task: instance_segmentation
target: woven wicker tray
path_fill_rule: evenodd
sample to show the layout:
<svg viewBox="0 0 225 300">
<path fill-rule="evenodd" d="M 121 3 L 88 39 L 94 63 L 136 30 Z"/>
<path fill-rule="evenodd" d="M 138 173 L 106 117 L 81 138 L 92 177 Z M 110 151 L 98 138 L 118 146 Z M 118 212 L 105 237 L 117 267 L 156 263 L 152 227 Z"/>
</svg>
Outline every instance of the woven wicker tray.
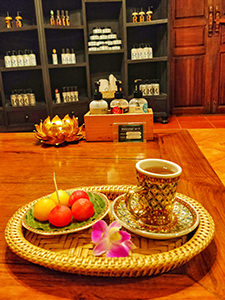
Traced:
<svg viewBox="0 0 225 300">
<path fill-rule="evenodd" d="M 123 277 L 127 276 L 134 277 L 163 273 L 175 268 L 187 262 L 196 255 L 205 249 L 213 239 L 215 228 L 213 220 L 209 213 L 196 201 L 186 196 L 179 194 L 191 203 L 199 214 L 200 222 L 198 228 L 192 233 L 186 236 L 169 240 L 152 240 L 132 234 L 132 240 L 137 247 L 128 258 L 117 258 L 95 257 L 92 252 L 94 246 L 91 241 L 91 229 L 87 229 L 78 233 L 74 233 L 57 236 L 44 236 L 33 233 L 27 230 L 22 227 L 22 220 L 27 208 L 27 205 L 19 209 L 11 218 L 6 226 L 5 235 L 7 243 L 11 250 L 21 257 L 29 261 L 55 270 L 86 275 Z M 109 200 L 113 200 L 118 196 L 126 192 L 135 186 L 121 185 L 114 185 L 112 186 L 95 186 L 85 187 L 86 191 L 104 193 Z M 111 220 L 112 216 L 109 214 L 107 218 Z"/>
</svg>

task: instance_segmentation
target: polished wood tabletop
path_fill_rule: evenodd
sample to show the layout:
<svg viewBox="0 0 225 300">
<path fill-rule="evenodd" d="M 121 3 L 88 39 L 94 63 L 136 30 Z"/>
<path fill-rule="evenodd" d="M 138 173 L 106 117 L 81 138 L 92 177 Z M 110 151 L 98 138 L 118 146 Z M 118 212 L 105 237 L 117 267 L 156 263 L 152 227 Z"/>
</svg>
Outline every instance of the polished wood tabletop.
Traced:
<svg viewBox="0 0 225 300">
<path fill-rule="evenodd" d="M 41 145 L 36 142 L 33 133 L 0 133 L 0 189 L 1 193 L 0 204 L 2 237 L 0 241 L 0 299 L 36 299 L 40 300 L 61 299 L 93 300 L 102 299 L 108 300 L 155 299 L 220 299 L 225 299 L 225 188 L 187 131 L 181 130 L 155 134 L 154 140 L 146 143 L 81 142 L 58 147 Z M 136 184 L 135 163 L 143 158 L 161 158 L 170 160 L 179 164 L 183 169 L 182 177 L 178 186 L 178 191 L 200 202 L 212 216 L 216 227 L 214 239 L 206 249 L 185 264 L 169 272 L 149 277 L 127 278 L 119 278 L 99 277 L 70 274 L 52 270 L 29 262 L 19 257 L 9 249 L 4 238 L 4 230 L 8 221 L 15 211 L 25 204 L 54 191 L 53 172 L 56 173 L 57 182 L 60 189 L 68 189 L 80 186 L 103 185 Z"/>
</svg>

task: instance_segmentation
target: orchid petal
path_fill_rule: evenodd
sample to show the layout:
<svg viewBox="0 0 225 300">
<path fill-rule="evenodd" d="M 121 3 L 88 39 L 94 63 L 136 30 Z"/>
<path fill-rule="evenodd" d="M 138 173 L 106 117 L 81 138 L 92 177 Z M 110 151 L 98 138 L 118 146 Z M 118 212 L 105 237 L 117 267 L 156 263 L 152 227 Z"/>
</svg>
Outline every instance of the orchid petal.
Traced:
<svg viewBox="0 0 225 300">
<path fill-rule="evenodd" d="M 130 249 L 134 249 L 137 247 L 131 242 L 133 241 L 127 240 L 122 243 L 128 248 Z"/>
<path fill-rule="evenodd" d="M 112 222 L 109 226 L 109 230 L 110 229 L 114 227 L 120 229 L 122 227 L 120 223 L 116 221 Z"/>
<path fill-rule="evenodd" d="M 121 243 L 130 239 L 131 237 L 131 235 L 125 231 L 119 231 L 119 233 L 121 236 L 121 240 L 120 241 Z"/>
<path fill-rule="evenodd" d="M 129 248 L 125 246 L 127 245 L 117 243 L 115 244 L 113 244 L 110 249 L 107 253 L 106 256 L 109 257 L 125 257 L 129 255 Z"/>
<path fill-rule="evenodd" d="M 93 251 L 96 256 L 98 256 L 106 252 L 107 250 L 107 245 L 108 247 L 107 241 L 108 240 L 104 239 L 100 242 L 99 242 L 93 250 Z"/>
<path fill-rule="evenodd" d="M 92 240 L 94 243 L 98 243 L 102 238 L 104 234 L 107 230 L 107 223 L 106 225 L 105 221 L 101 220 L 97 222 L 93 225 L 92 229 L 93 227 L 92 234 Z"/>
</svg>

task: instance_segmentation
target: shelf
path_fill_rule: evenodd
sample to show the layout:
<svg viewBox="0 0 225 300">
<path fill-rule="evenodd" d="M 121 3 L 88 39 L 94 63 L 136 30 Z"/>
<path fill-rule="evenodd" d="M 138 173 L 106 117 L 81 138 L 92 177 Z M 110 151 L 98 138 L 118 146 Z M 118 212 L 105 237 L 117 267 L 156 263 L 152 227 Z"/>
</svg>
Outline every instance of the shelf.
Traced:
<svg viewBox="0 0 225 300">
<path fill-rule="evenodd" d="M 95 2 L 99 3 L 103 3 L 116 2 L 122 2 L 122 0 L 85 0 L 85 3 L 97 3 Z"/>
<path fill-rule="evenodd" d="M 120 50 L 109 50 L 95 51 L 89 51 L 88 54 L 91 55 L 96 55 L 107 54 L 111 54 L 124 53 L 124 50 L 122 49 Z"/>
<path fill-rule="evenodd" d="M 168 57 L 167 56 L 163 56 L 161 57 L 156 57 L 149 59 L 143 59 L 133 60 L 129 59 L 127 60 L 128 64 L 133 64 L 144 63 L 159 62 L 164 62 L 168 61 Z"/>
<path fill-rule="evenodd" d="M 55 65 L 51 64 L 47 65 L 49 66 L 49 69 L 53 69 L 68 68 L 75 68 L 82 67 L 86 67 L 87 65 L 84 61 L 83 63 L 69 64 L 59 64 Z"/>
<path fill-rule="evenodd" d="M 0 30 L 0 33 L 13 32 L 19 32 L 28 31 L 37 30 L 37 25 L 27 25 L 21 28 L 3 28 L 5 29 L 1 28 Z"/>
<path fill-rule="evenodd" d="M 0 68 L 1 73 L 2 72 L 6 72 L 19 71 L 23 71 L 38 70 L 43 68 L 39 65 L 37 66 L 32 66 L 20 67 L 6 68 L 4 67 Z"/>
<path fill-rule="evenodd" d="M 50 30 L 83 30 L 84 28 L 84 26 L 83 25 L 71 26 L 58 26 L 44 25 L 44 28 Z"/>
<path fill-rule="evenodd" d="M 53 103 L 52 106 L 55 107 L 65 107 L 71 105 L 77 105 L 87 103 L 89 103 L 89 99 L 86 97 L 82 97 L 82 95 L 79 99 L 79 101 L 70 102 L 66 103 L 62 102 L 57 104 L 58 103 Z"/>
<path fill-rule="evenodd" d="M 15 112 L 16 111 L 25 112 L 33 110 L 32 111 L 43 109 L 47 108 L 46 107 L 46 103 L 42 102 L 44 103 L 38 103 L 34 106 L 18 106 L 14 107 L 8 104 L 5 107 L 5 108 L 7 112 L 13 112 L 11 111 Z M 9 99 L 8 101 L 10 101 Z"/>
<path fill-rule="evenodd" d="M 168 19 L 160 19 L 156 20 L 142 22 L 139 22 L 135 23 L 129 22 L 125 25 L 128 27 L 135 27 L 150 26 L 157 25 L 166 24 L 168 23 Z"/>
</svg>

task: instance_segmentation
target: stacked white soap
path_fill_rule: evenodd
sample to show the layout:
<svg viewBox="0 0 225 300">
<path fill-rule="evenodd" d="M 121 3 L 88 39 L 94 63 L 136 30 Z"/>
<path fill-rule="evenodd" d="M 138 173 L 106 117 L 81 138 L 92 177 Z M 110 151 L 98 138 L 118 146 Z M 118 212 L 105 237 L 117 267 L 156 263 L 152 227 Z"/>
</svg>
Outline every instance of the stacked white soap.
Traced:
<svg viewBox="0 0 225 300">
<path fill-rule="evenodd" d="M 92 34 L 89 35 L 89 39 L 88 46 L 89 51 L 96 51 L 115 50 L 120 50 L 121 48 L 122 43 L 121 39 L 118 39 L 117 34 L 111 31 L 113 30 L 109 27 L 96 27 L 92 29 Z"/>
</svg>

